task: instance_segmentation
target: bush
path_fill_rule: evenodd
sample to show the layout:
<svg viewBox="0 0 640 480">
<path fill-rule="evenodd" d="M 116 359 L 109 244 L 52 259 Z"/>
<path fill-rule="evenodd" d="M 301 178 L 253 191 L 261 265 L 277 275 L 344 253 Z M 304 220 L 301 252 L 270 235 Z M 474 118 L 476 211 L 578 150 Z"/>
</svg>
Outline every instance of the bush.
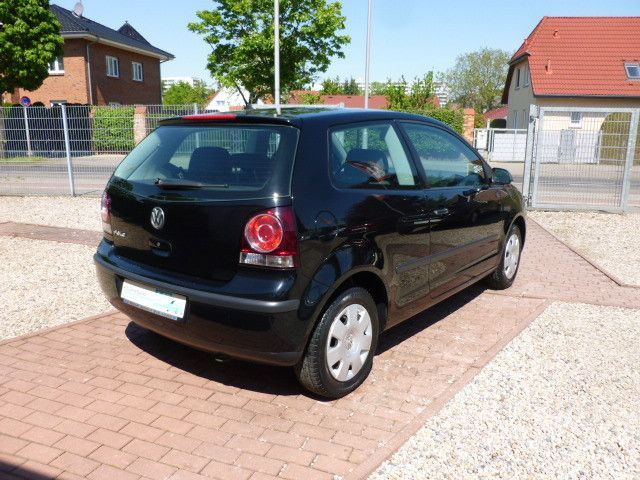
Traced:
<svg viewBox="0 0 640 480">
<path fill-rule="evenodd" d="M 135 107 L 131 106 L 121 107 L 110 107 L 96 107 L 93 118 L 93 134 L 94 148 L 96 151 L 119 152 L 127 153 L 135 146 L 134 133 L 134 121 Z"/>
<path fill-rule="evenodd" d="M 437 108 L 429 108 L 422 111 L 414 112 L 423 115 L 436 119 L 446 124 L 458 133 L 462 134 L 464 130 L 464 115 L 463 110 L 455 110 L 447 108 Z"/>
</svg>

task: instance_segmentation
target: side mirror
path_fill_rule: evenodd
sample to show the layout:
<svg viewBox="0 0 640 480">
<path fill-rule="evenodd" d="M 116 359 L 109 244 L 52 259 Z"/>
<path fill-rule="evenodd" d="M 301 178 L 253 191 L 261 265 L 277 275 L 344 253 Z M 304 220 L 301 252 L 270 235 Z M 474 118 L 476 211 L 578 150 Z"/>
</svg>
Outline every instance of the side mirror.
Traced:
<svg viewBox="0 0 640 480">
<path fill-rule="evenodd" d="M 513 178 L 511 174 L 508 170 L 501 168 L 492 168 L 492 179 L 493 183 L 503 185 L 511 184 L 513 182 Z"/>
</svg>

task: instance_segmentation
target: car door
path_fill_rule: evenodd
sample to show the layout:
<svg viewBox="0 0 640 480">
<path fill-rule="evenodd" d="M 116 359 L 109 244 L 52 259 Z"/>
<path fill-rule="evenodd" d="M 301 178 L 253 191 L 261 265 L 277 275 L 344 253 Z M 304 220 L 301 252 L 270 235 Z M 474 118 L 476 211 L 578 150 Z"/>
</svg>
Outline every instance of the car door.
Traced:
<svg viewBox="0 0 640 480">
<path fill-rule="evenodd" d="M 503 231 L 503 224 L 500 208 L 499 195 L 491 187 L 489 166 L 458 136 L 442 128 L 432 125 L 414 122 L 403 122 L 402 127 L 418 159 L 427 186 L 425 190 L 426 208 L 430 214 L 430 230 L 431 250 L 429 266 L 430 297 L 435 299 L 483 274 L 495 266 Z"/>
<path fill-rule="evenodd" d="M 382 273 L 390 290 L 392 303 L 390 307 L 412 312 L 399 317 L 406 318 L 413 313 L 414 304 L 429 300 L 428 259 L 430 252 L 429 216 L 425 208 L 424 186 L 408 147 L 393 122 L 356 123 L 333 128 L 330 132 L 331 177 L 333 185 L 341 191 L 339 204 L 350 206 L 345 214 L 346 233 L 352 237 L 373 240 L 382 255 Z M 341 211 L 341 206 L 330 207 L 335 211 Z M 391 318 L 399 318 L 395 313 Z M 410 303 L 413 307 L 405 308 Z"/>
</svg>

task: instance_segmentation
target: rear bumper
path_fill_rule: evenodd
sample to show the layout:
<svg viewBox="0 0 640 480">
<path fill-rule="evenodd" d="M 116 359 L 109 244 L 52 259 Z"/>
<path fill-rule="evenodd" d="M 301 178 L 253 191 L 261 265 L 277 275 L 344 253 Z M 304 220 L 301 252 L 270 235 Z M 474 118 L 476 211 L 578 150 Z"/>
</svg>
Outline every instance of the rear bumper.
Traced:
<svg viewBox="0 0 640 480">
<path fill-rule="evenodd" d="M 192 347 L 241 359 L 267 364 L 287 366 L 295 365 L 301 356 L 306 344 L 307 322 L 298 319 L 299 300 L 293 299 L 274 301 L 223 294 L 191 284 L 187 286 L 154 278 L 132 271 L 118 264 L 113 257 L 104 255 L 106 246 L 102 244 L 94 258 L 99 282 L 103 291 L 112 305 L 127 315 L 134 322 L 161 335 Z M 188 297 L 185 318 L 177 321 L 168 319 L 124 303 L 120 296 L 122 284 L 125 279 Z"/>
</svg>

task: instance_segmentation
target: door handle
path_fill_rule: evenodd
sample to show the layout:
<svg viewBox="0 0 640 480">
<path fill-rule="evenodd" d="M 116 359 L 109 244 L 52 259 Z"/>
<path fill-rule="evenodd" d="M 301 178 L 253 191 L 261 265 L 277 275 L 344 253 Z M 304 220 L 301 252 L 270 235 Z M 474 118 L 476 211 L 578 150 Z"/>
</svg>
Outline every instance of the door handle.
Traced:
<svg viewBox="0 0 640 480">
<path fill-rule="evenodd" d="M 433 210 L 432 214 L 438 217 L 442 217 L 445 216 L 449 214 L 449 212 L 448 208 L 441 208 Z"/>
</svg>

